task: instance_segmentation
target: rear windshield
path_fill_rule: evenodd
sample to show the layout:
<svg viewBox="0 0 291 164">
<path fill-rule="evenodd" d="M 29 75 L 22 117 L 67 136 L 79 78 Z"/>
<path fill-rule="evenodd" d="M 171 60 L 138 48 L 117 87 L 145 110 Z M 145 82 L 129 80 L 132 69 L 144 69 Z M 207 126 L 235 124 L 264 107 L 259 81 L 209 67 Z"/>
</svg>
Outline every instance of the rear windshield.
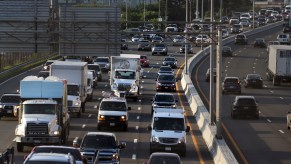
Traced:
<svg viewBox="0 0 291 164">
<path fill-rule="evenodd" d="M 233 79 L 229 78 L 231 79 L 225 79 L 225 81 L 223 82 L 228 83 L 238 83 L 238 79 Z"/>
<path fill-rule="evenodd" d="M 160 71 L 172 71 L 172 68 L 168 67 L 162 67 L 161 66 Z"/>
<path fill-rule="evenodd" d="M 98 58 L 97 57 L 96 62 L 109 62 L 109 59 L 105 58 Z"/>
<path fill-rule="evenodd" d="M 249 99 L 246 98 L 244 99 L 238 99 L 237 104 L 240 105 L 256 105 L 256 103 L 254 99 L 247 98 Z"/>
<path fill-rule="evenodd" d="M 180 160 L 176 157 L 172 156 L 155 156 L 151 158 L 150 163 L 157 164 L 180 164 Z"/>
<path fill-rule="evenodd" d="M 156 95 L 155 97 L 155 101 L 162 102 L 174 102 L 175 101 L 173 96 L 171 95 Z"/>
<path fill-rule="evenodd" d="M 100 71 L 100 69 L 99 65 L 88 65 L 88 69 L 91 70 L 95 70 Z"/>
<path fill-rule="evenodd" d="M 74 158 L 76 160 L 82 161 L 82 158 L 80 153 L 79 150 L 73 149 L 69 149 L 62 147 L 58 148 L 60 147 L 37 147 L 33 149 L 33 152 L 40 153 L 57 153 L 66 154 L 70 153 Z"/>
</svg>

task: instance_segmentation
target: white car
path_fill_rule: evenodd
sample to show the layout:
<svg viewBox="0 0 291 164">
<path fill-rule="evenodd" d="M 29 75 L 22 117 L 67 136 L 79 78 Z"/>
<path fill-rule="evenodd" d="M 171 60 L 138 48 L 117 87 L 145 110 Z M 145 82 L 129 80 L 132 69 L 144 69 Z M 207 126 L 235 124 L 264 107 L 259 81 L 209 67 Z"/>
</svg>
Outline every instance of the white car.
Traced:
<svg viewBox="0 0 291 164">
<path fill-rule="evenodd" d="M 272 14 L 270 15 L 275 17 L 280 15 L 278 11 L 273 11 L 270 13 Z"/>
<path fill-rule="evenodd" d="M 241 13 L 240 20 L 244 19 L 248 19 L 249 20 L 251 16 L 250 15 L 249 13 L 243 13 L 242 15 Z"/>
<path fill-rule="evenodd" d="M 283 34 L 278 34 L 277 39 L 280 43 L 281 44 L 285 44 L 290 45 L 290 35 L 285 33 L 281 33 Z"/>
<path fill-rule="evenodd" d="M 209 43 L 210 41 L 209 36 L 205 34 L 199 34 L 196 38 L 195 45 L 197 46 L 202 45 L 206 43 Z"/>
<path fill-rule="evenodd" d="M 179 35 L 178 36 L 177 34 L 173 40 L 173 46 L 183 45 L 181 44 L 183 44 L 185 40 L 183 36 Z"/>
<path fill-rule="evenodd" d="M 134 42 L 138 42 L 141 37 L 140 35 L 134 35 L 133 37 L 132 35 L 131 41 Z"/>
<path fill-rule="evenodd" d="M 248 19 L 241 19 L 240 23 L 239 24 L 245 27 L 248 27 L 249 26 L 249 22 Z"/>
<path fill-rule="evenodd" d="M 229 37 L 229 33 L 227 29 L 222 29 L 222 37 L 223 39 Z"/>
</svg>

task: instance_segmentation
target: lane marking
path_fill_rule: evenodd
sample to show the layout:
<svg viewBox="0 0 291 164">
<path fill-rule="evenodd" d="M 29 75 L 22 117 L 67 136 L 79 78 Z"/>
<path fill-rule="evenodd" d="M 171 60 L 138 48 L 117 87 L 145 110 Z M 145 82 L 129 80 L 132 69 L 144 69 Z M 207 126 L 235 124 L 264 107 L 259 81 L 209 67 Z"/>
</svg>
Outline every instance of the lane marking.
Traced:
<svg viewBox="0 0 291 164">
<path fill-rule="evenodd" d="M 239 147 L 237 143 L 226 127 L 223 122 L 221 124 L 224 131 L 230 140 L 230 141 L 233 145 L 236 150 L 241 158 L 244 164 L 245 163 L 249 163 L 248 161 Z M 196 84 L 199 84 L 198 79 L 199 79 L 198 76 L 198 71 L 202 65 L 205 61 L 206 59 L 210 59 L 209 58 L 205 58 L 197 67 L 196 71 L 195 72 L 195 80 Z M 203 93 L 201 88 L 200 85 L 197 85 L 198 88 L 196 89 L 199 89 L 202 96 L 202 97 L 207 101 L 205 102 L 209 104 L 209 101 L 205 94 Z M 227 74 L 226 75 L 227 77 Z"/>
<path fill-rule="evenodd" d="M 132 160 L 136 160 L 136 154 L 133 154 L 132 156 Z"/>
<path fill-rule="evenodd" d="M 141 102 L 141 99 L 139 99 L 139 102 Z"/>
<path fill-rule="evenodd" d="M 280 132 L 283 134 L 284 134 L 284 131 L 282 130 L 277 130 Z"/>
<path fill-rule="evenodd" d="M 90 118 L 92 115 L 93 114 L 89 114 L 88 117 Z"/>
<path fill-rule="evenodd" d="M 134 143 L 137 143 L 138 139 L 134 139 Z"/>
<path fill-rule="evenodd" d="M 271 89 L 270 93 L 274 93 Z"/>
<path fill-rule="evenodd" d="M 139 126 L 136 126 L 135 129 L 138 130 L 139 128 Z"/>
<path fill-rule="evenodd" d="M 194 147 L 197 153 L 200 163 L 200 164 L 204 164 L 204 160 L 199 148 L 198 143 L 194 134 L 192 130 L 191 129 L 190 127 L 190 131 L 189 132 L 191 136 L 192 142 L 193 140 Z M 183 102 L 181 96 L 182 98 L 182 94 L 179 91 L 178 93 L 178 97 L 180 104 L 183 109 L 185 109 Z M 180 67 L 176 73 L 175 77 L 177 78 L 182 69 L 180 68 L 182 67 L 186 64 L 184 62 L 181 67 Z M 190 126 L 191 127 L 191 123 L 190 125 L 188 118 L 186 117 L 185 116 L 187 126 Z M 178 84 L 176 84 L 176 92 L 178 89 Z M 185 111 L 185 113 L 187 117 L 187 114 Z M 176 83 L 178 83 L 177 81 Z"/>
<path fill-rule="evenodd" d="M 139 118 L 141 117 L 137 116 L 137 120 L 139 120 Z"/>
<path fill-rule="evenodd" d="M 281 99 L 285 99 L 283 97 L 279 97 Z"/>
<path fill-rule="evenodd" d="M 141 110 L 141 107 L 138 107 L 138 110 Z"/>
<path fill-rule="evenodd" d="M 87 126 L 84 124 L 83 123 L 82 128 L 85 128 Z"/>
<path fill-rule="evenodd" d="M 271 120 L 267 119 L 268 122 L 271 123 Z"/>
</svg>

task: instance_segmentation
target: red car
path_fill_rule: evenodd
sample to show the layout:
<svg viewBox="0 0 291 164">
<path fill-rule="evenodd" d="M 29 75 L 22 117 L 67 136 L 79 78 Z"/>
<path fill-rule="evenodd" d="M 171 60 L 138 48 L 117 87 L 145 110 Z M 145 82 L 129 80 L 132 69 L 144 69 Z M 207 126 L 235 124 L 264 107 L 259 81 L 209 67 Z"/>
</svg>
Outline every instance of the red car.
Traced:
<svg viewBox="0 0 291 164">
<path fill-rule="evenodd" d="M 148 60 L 147 55 L 140 55 L 140 63 L 142 67 L 149 67 L 149 58 Z"/>
</svg>

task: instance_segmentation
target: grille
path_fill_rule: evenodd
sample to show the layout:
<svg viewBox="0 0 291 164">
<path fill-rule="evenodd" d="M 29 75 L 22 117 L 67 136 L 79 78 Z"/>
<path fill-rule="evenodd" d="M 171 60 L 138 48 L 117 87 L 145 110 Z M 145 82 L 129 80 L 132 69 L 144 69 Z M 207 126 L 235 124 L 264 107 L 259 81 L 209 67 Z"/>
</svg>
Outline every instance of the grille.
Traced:
<svg viewBox="0 0 291 164">
<path fill-rule="evenodd" d="M 105 120 L 109 120 L 107 121 L 112 120 L 112 121 L 115 120 L 119 120 L 120 118 L 120 116 L 105 116 Z"/>
<path fill-rule="evenodd" d="M 178 139 L 176 138 L 159 138 L 160 142 L 163 143 L 169 143 L 167 144 L 177 143 L 178 141 Z"/>
<path fill-rule="evenodd" d="M 68 102 L 67 100 L 68 106 L 72 106 L 73 102 L 74 101 L 69 100 Z"/>
<path fill-rule="evenodd" d="M 4 106 L 4 109 L 13 109 L 13 106 Z"/>
<path fill-rule="evenodd" d="M 48 133 L 48 124 L 46 123 L 38 123 L 40 124 L 34 123 L 27 123 L 26 131 L 27 135 L 32 135 L 30 136 L 37 135 L 47 135 Z"/>
<path fill-rule="evenodd" d="M 126 92 L 130 91 L 131 87 L 131 85 L 129 84 L 118 84 L 118 90 L 121 91 L 126 91 Z"/>
</svg>

